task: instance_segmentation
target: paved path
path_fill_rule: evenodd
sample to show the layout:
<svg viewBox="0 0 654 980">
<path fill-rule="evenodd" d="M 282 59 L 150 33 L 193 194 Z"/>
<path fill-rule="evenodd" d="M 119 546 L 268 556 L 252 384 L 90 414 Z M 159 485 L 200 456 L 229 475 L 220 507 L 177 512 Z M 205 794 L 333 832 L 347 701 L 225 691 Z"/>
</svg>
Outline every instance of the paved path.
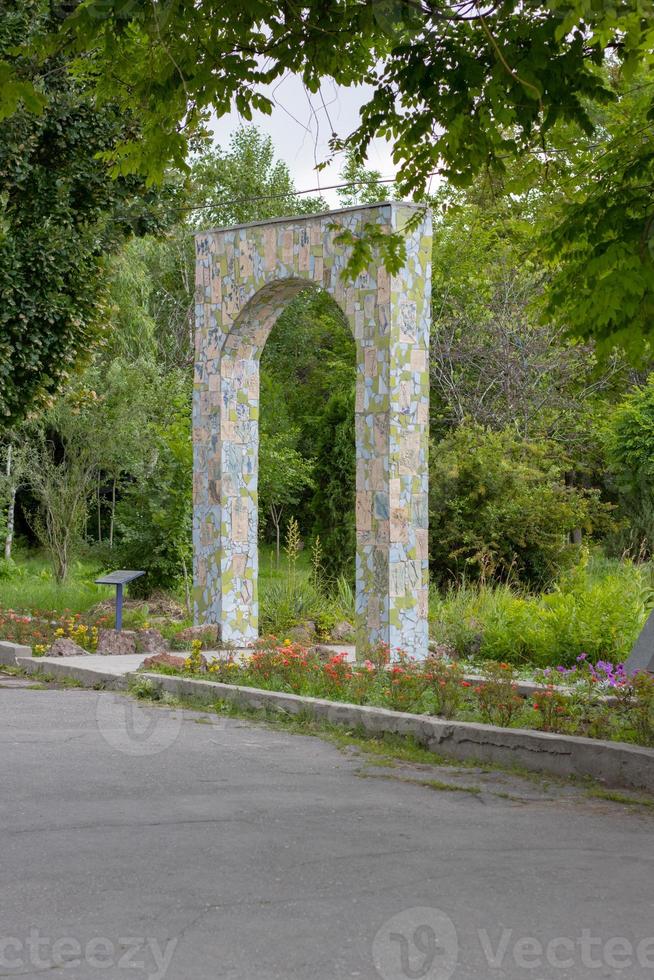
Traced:
<svg viewBox="0 0 654 980">
<path fill-rule="evenodd" d="M 500 773 L 411 765 L 383 768 L 321 740 L 257 727 L 239 720 L 141 705 L 112 692 L 4 687 L 0 677 L 0 976 L 173 980 L 471 980 L 574 980 L 654 978 L 654 811 L 586 797 L 583 788 L 553 788 Z M 419 783 L 436 779 L 462 791 L 431 788 Z"/>
</svg>

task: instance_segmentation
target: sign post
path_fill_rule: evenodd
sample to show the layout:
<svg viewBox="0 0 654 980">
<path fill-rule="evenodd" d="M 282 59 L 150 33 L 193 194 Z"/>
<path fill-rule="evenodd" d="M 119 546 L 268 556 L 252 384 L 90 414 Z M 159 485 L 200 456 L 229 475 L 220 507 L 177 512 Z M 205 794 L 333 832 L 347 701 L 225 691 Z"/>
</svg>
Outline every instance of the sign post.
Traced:
<svg viewBox="0 0 654 980">
<path fill-rule="evenodd" d="M 117 570 L 95 580 L 96 584 L 101 584 L 114 585 L 116 588 L 116 600 L 115 627 L 116 631 L 121 631 L 122 625 L 123 587 L 130 582 L 146 573 L 142 570 Z"/>
</svg>

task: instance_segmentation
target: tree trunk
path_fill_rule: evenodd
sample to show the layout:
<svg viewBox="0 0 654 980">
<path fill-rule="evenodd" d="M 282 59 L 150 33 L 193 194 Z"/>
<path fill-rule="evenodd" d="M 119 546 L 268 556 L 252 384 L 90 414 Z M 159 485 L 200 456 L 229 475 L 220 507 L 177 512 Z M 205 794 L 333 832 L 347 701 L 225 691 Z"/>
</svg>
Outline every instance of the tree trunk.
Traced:
<svg viewBox="0 0 654 980">
<path fill-rule="evenodd" d="M 282 510 L 277 508 L 271 503 L 269 510 L 275 529 L 276 539 L 276 568 L 279 569 L 280 561 L 280 534 L 281 516 Z"/>
<path fill-rule="evenodd" d="M 12 467 L 12 455 L 13 445 L 9 444 L 7 452 L 6 474 L 9 484 L 9 497 L 7 509 L 7 524 L 4 551 L 4 557 L 8 562 L 11 558 L 14 529 L 16 486 L 10 482 Z"/>
<path fill-rule="evenodd" d="M 188 572 L 186 562 L 184 558 L 182 558 L 182 564 L 184 577 L 185 593 L 185 600 L 187 613 L 190 617 L 192 613 L 189 580 Z"/>
<path fill-rule="evenodd" d="M 581 527 L 575 527 L 570 534 L 570 542 L 575 545 L 581 546 L 583 537 Z M 575 487 L 576 471 L 566 471 L 565 476 L 565 481 L 566 487 L 571 488 Z"/>
<path fill-rule="evenodd" d="M 101 511 L 100 481 L 100 478 L 98 477 L 96 492 L 97 502 L 97 521 L 98 539 L 98 543 L 101 544 L 102 542 L 102 534 Z"/>
<path fill-rule="evenodd" d="M 113 549 L 114 528 L 115 519 L 116 497 L 116 476 L 114 475 L 112 486 L 112 497 L 110 521 L 109 538 L 109 545 L 110 549 Z"/>
<path fill-rule="evenodd" d="M 68 541 L 63 539 L 54 543 L 53 556 L 53 562 L 55 578 L 58 585 L 63 584 L 67 578 L 69 558 L 68 551 Z"/>
</svg>

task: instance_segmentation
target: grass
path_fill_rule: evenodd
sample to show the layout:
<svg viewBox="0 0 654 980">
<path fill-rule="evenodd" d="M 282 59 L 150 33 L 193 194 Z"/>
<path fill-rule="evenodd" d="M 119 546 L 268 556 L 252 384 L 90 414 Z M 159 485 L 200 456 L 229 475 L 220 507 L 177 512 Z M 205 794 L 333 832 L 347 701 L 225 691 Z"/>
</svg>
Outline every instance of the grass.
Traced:
<svg viewBox="0 0 654 980">
<path fill-rule="evenodd" d="M 464 786 L 457 784 L 435 779 L 423 779 L 392 774 L 382 774 L 366 772 L 361 772 L 357 774 L 363 778 L 375 778 L 392 779 L 399 782 L 410 785 L 414 785 L 427 788 L 434 791 L 447 792 L 468 793 L 474 795 L 478 795 L 482 793 L 482 788 L 478 786 Z"/>
<path fill-rule="evenodd" d="M 49 561 L 40 552 L 18 551 L 15 555 L 15 567 L 11 575 L 0 578 L 0 609 L 29 614 L 41 611 L 53 612 L 59 614 L 69 611 L 83 613 L 102 600 L 113 597 L 114 590 L 110 587 L 95 585 L 94 580 L 102 571 L 97 562 L 79 559 L 73 562 L 68 579 L 64 584 L 58 584 L 54 578 Z"/>
<path fill-rule="evenodd" d="M 538 595 L 527 594 L 510 584 L 481 584 L 464 582 L 452 587 L 443 595 L 432 589 L 430 604 L 430 632 L 433 639 L 452 648 L 459 656 L 504 661 L 517 665 L 554 666 L 560 664 L 571 666 L 582 652 L 592 660 L 607 659 L 616 662 L 626 658 L 644 622 L 653 599 L 652 582 L 654 567 L 651 563 L 638 564 L 607 558 L 598 553 L 584 555 L 578 565 L 563 576 L 548 592 Z"/>
<path fill-rule="evenodd" d="M 617 803 L 623 805 L 635 807 L 639 806 L 650 808 L 654 808 L 654 799 L 640 796 L 631 796 L 624 793 L 599 787 L 593 787 L 587 791 L 588 797 Z"/>
</svg>

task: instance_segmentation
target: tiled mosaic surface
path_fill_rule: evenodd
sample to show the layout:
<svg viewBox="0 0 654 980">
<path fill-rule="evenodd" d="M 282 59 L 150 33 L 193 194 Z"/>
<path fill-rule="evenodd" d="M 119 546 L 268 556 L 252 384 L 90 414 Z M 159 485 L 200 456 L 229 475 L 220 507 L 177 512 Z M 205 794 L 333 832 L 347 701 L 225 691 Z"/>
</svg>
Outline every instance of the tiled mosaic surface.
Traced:
<svg viewBox="0 0 654 980">
<path fill-rule="evenodd" d="M 404 268 L 394 277 L 374 263 L 351 284 L 339 277 L 348 257 L 335 240 L 334 222 L 358 232 L 369 221 L 399 231 L 413 211 L 410 205 L 389 204 L 350 209 L 305 218 L 285 219 L 196 235 L 196 362 L 194 407 L 194 621 L 221 624 L 223 639 L 242 646 L 256 639 L 258 624 L 257 474 L 259 395 L 259 359 L 267 337 L 284 305 L 299 291 L 313 285 L 325 289 L 345 311 L 357 344 L 356 430 L 356 508 L 357 542 L 356 573 L 357 646 L 360 655 L 369 645 L 384 642 L 420 658 L 427 655 L 428 560 L 427 545 L 428 346 L 431 266 L 431 219 L 406 236 L 407 256 Z"/>
</svg>

